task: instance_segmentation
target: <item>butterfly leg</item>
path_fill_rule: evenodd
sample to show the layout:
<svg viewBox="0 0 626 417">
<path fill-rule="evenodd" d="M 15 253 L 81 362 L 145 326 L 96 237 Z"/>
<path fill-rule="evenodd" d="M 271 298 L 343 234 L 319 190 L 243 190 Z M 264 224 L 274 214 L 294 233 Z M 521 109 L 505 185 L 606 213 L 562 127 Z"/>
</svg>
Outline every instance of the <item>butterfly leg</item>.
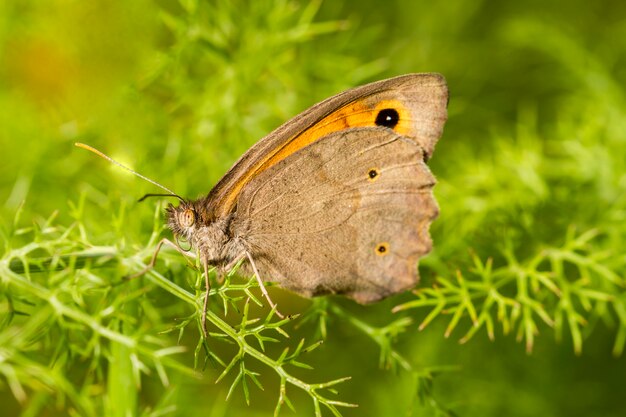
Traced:
<svg viewBox="0 0 626 417">
<path fill-rule="evenodd" d="M 183 255 L 187 260 L 187 253 L 181 249 L 178 245 L 166 238 L 162 238 L 159 242 L 156 247 L 156 249 L 150 261 L 145 268 L 138 272 L 128 276 L 124 278 L 128 279 L 128 280 L 140 277 L 146 273 L 150 270 L 154 268 L 159 253 L 163 245 L 167 244 L 171 246 Z"/>
<path fill-rule="evenodd" d="M 223 271 L 225 271 L 225 273 L 230 273 L 236 264 L 246 257 L 246 255 L 242 254 L 241 254 L 228 264 L 224 267 Z M 222 274 L 218 279 L 218 284 L 222 284 L 224 280 L 224 274 Z"/>
<path fill-rule="evenodd" d="M 156 247 L 155 251 L 150 261 L 146 267 L 140 271 L 136 273 L 126 277 L 126 279 L 133 279 L 142 276 L 154 267 L 159 253 L 163 245 L 167 244 L 171 246 L 184 256 L 187 259 L 188 254 L 175 243 L 166 238 L 162 238 L 159 242 Z M 206 338 L 208 334 L 206 328 L 206 318 L 208 305 L 208 301 L 210 289 L 210 283 L 208 269 L 208 263 L 205 259 L 203 263 L 205 279 L 205 284 L 206 290 L 201 321 L 201 325 L 204 336 Z"/>
<path fill-rule="evenodd" d="M 203 307 L 201 322 L 201 326 L 205 339 L 207 338 L 208 334 L 206 326 L 206 319 L 208 306 L 208 302 L 210 290 L 210 283 L 208 269 L 208 263 L 206 259 L 202 261 L 203 263 L 205 278 L 205 287 L 206 289 Z"/>
<path fill-rule="evenodd" d="M 252 257 L 248 251 L 244 252 L 249 260 L 262 293 L 267 300 L 271 307 L 275 311 L 276 315 L 282 319 L 285 316 L 277 310 L 277 307 L 270 298 L 258 271 Z"/>
</svg>

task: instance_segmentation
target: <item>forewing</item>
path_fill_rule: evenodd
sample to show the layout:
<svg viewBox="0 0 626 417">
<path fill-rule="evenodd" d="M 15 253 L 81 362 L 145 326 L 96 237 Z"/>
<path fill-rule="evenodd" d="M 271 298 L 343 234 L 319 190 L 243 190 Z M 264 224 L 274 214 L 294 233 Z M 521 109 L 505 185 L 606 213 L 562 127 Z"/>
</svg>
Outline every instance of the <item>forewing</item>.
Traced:
<svg viewBox="0 0 626 417">
<path fill-rule="evenodd" d="M 211 212 L 210 217 L 218 218 L 230 214 L 238 201 L 239 197 L 250 181 L 289 156 L 333 133 L 367 127 L 374 127 L 384 122 L 384 112 L 395 112 L 396 119 L 392 125 L 385 125 L 418 145 L 424 150 L 427 157 L 431 156 L 436 143 L 440 136 L 446 119 L 446 109 L 448 97 L 447 85 L 442 75 L 431 73 L 408 74 L 351 89 L 320 102 L 287 122 L 269 134 L 249 149 L 234 165 L 212 190 L 207 197 L 207 211 Z"/>
</svg>

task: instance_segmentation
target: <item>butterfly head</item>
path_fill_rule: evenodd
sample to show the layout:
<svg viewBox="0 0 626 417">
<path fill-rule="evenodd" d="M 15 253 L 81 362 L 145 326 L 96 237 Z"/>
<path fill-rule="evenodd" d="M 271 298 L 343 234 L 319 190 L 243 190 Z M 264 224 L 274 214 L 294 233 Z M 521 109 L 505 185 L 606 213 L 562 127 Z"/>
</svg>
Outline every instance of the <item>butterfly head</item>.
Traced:
<svg viewBox="0 0 626 417">
<path fill-rule="evenodd" d="M 182 200 L 178 206 L 170 204 L 166 210 L 168 225 L 180 246 L 180 241 L 185 242 L 189 245 L 189 249 L 193 248 L 197 250 L 202 259 L 207 261 L 211 264 L 229 263 L 244 250 L 237 239 L 232 239 L 227 232 L 230 218 L 226 217 L 215 219 L 210 217 L 205 198 L 194 201 Z"/>
<path fill-rule="evenodd" d="M 197 227 L 198 227 L 199 219 L 198 211 L 193 202 L 183 200 L 176 208 L 174 205 L 170 204 L 166 210 L 167 216 L 167 222 L 170 229 L 171 229 L 175 236 L 181 237 L 189 241 L 190 241 Z"/>
</svg>

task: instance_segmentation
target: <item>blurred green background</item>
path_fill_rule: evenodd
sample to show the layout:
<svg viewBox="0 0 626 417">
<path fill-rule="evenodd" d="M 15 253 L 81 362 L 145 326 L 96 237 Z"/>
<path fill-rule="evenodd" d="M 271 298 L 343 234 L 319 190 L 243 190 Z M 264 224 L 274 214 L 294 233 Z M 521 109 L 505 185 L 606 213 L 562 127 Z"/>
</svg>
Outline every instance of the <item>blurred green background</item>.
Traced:
<svg viewBox="0 0 626 417">
<path fill-rule="evenodd" d="M 443 337 L 449 318 L 438 318 L 421 333 L 414 323 L 395 340 L 395 348 L 420 371 L 451 366 L 421 387 L 415 374 L 379 369 L 378 346 L 337 315 L 328 315 L 326 342 L 305 359 L 315 370 L 301 372 L 314 383 L 351 375 L 353 379 L 339 386 L 337 400 L 360 404 L 358 409 L 341 409 L 345 416 L 442 415 L 450 411 L 462 416 L 623 416 L 626 412 L 626 361 L 620 353 L 626 326 L 626 310 L 622 310 L 626 227 L 626 3 L 615 1 L 371 1 L 352 2 L 141 0 L 127 2 L 59 0 L 5 0 L 0 3 L 0 197 L 5 263 L 36 235 L 15 232 L 14 217 L 21 210 L 20 227 L 66 227 L 78 223 L 93 245 L 124 245 L 128 250 L 148 244 L 156 203 L 135 203 L 141 194 L 157 191 L 154 187 L 72 146 L 77 141 L 89 143 L 186 197 L 203 196 L 250 145 L 287 119 L 326 97 L 358 84 L 409 72 L 440 72 L 447 78 L 450 91 L 449 120 L 430 165 L 440 183 L 435 188 L 442 214 L 432 227 L 435 250 L 420 266 L 426 287 L 438 276 L 454 279 L 456 271 L 472 271 L 472 255 L 501 266 L 513 265 L 511 253 L 521 262 L 567 241 L 568 233 L 594 232 L 594 239 L 585 243 L 575 271 L 545 268 L 548 278 L 564 277 L 560 293 L 580 291 L 569 326 L 580 326 L 580 344 L 571 338 L 567 325 L 561 334 L 539 320 L 532 353 L 497 324 L 493 342 L 483 327 L 467 344 L 457 342 L 472 325 L 465 314 L 451 337 Z M 32 322 L 33 312 L 8 319 L 16 302 L 34 309 L 39 305 L 16 287 L 10 276 L 3 276 L 0 341 L 0 402 L 3 415 L 115 415 L 115 390 L 132 380 L 133 375 L 110 371 L 111 348 L 104 339 L 101 353 L 80 355 L 81 337 L 63 329 L 63 320 L 43 327 L 18 350 L 13 342 Z M 221 369 L 208 364 L 199 379 L 168 369 L 170 386 L 163 386 L 155 370 L 143 377 L 134 402 L 123 405 L 128 415 L 225 416 L 271 416 L 278 394 L 276 377 L 259 365 L 264 391 L 250 383 L 250 406 L 239 389 L 226 401 L 229 383 L 213 384 Z M 124 310 L 147 335 L 176 344 L 176 335 L 159 333 L 189 312 L 167 293 L 149 286 L 144 293 L 152 309 L 143 311 L 145 304 Z M 408 294 L 365 308 L 344 300 L 332 300 L 348 314 L 381 327 L 395 319 L 390 308 L 414 297 Z M 275 290 L 279 305 L 287 305 L 290 313 L 306 312 L 311 303 Z M 309 399 L 292 388 L 297 414 L 285 409 L 280 415 L 313 415 Z M 558 324 L 560 309 L 540 290 L 533 297 Z M 320 337 L 314 326 L 292 328 L 291 347 L 303 336 L 310 342 Z M 177 358 L 191 366 L 197 336 L 187 334 L 180 342 L 189 350 Z M 416 309 L 407 314 L 418 324 L 430 310 Z M 90 401 L 92 409 L 76 407 L 71 393 Z M 58 282 L 33 274 L 44 287 L 57 288 Z M 614 279 L 609 285 L 593 273 L 607 270 Z M 99 292 L 102 301 L 122 290 Z M 51 372 L 38 376 L 36 365 Z"/>
</svg>

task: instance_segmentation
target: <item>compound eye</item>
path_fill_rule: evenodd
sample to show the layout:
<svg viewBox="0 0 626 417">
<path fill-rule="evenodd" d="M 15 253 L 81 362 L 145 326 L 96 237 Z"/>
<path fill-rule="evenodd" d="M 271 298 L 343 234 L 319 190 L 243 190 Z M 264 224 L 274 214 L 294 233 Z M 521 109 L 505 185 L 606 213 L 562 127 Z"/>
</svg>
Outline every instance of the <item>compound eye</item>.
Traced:
<svg viewBox="0 0 626 417">
<path fill-rule="evenodd" d="M 186 228 L 193 226 L 195 222 L 195 214 L 193 210 L 191 209 L 186 209 L 180 213 L 179 218 L 180 225 Z"/>
</svg>

